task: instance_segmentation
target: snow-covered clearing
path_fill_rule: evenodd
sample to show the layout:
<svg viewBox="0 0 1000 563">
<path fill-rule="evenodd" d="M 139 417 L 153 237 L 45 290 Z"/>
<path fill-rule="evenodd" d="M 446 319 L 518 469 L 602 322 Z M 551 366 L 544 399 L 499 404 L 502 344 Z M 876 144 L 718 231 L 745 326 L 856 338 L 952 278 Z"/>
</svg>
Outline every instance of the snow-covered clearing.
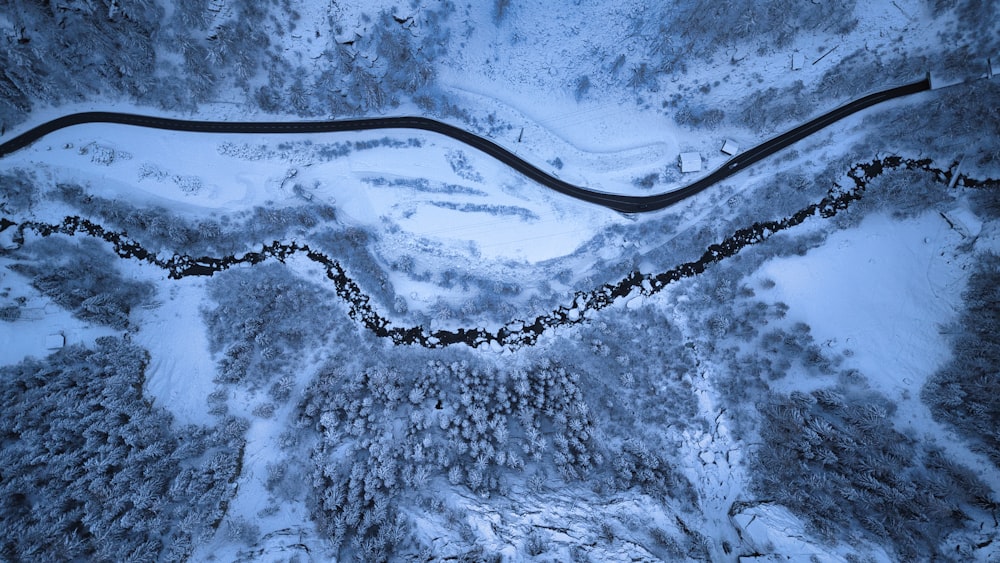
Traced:
<svg viewBox="0 0 1000 563">
<path fill-rule="evenodd" d="M 13 322 L 0 322 L 0 365 L 15 364 L 28 357 L 41 358 L 62 347 L 60 340 L 65 345 L 85 344 L 90 346 L 97 337 L 119 334 L 110 328 L 85 322 L 73 317 L 70 312 L 60 307 L 29 285 L 24 277 L 4 268 L 0 268 L 0 307 L 13 305 L 20 298 L 24 298 L 19 319 Z"/>
<path fill-rule="evenodd" d="M 882 214 L 867 217 L 858 228 L 834 232 L 823 245 L 802 257 L 779 258 L 766 263 L 757 275 L 776 282 L 776 286 L 763 295 L 789 305 L 789 320 L 806 322 L 817 341 L 832 350 L 849 350 L 853 353 L 845 361 L 869 377 L 882 393 L 895 399 L 911 396 L 915 400 L 926 377 L 948 358 L 949 346 L 942 332 L 953 319 L 960 304 L 968 256 L 955 250 L 963 239 L 937 212 L 928 212 L 915 219 L 899 221 Z"/>
<path fill-rule="evenodd" d="M 215 422 L 210 414 L 207 398 L 212 391 L 216 365 L 208 350 L 208 339 L 200 310 L 204 297 L 204 280 L 196 278 L 172 281 L 160 291 L 160 307 L 140 312 L 135 320 L 142 328 L 132 336 L 132 341 L 150 352 L 150 362 L 146 370 L 146 390 L 155 404 L 170 410 L 178 424 L 196 424 L 209 426 Z"/>
<path fill-rule="evenodd" d="M 963 216 L 972 230 L 964 235 L 938 212 L 928 211 L 915 218 L 896 220 L 883 213 L 866 217 L 858 227 L 834 232 L 823 245 L 802 256 L 769 260 L 755 275 L 758 283 L 770 279 L 777 285 L 761 293 L 761 298 L 789 305 L 788 320 L 808 323 L 814 338 L 830 354 L 844 356 L 844 367 L 857 369 L 873 388 L 893 401 L 899 407 L 894 417 L 899 428 L 908 430 L 916 438 L 929 438 L 974 469 L 985 482 L 1000 486 L 1000 473 L 984 456 L 972 452 L 954 432 L 935 422 L 919 394 L 927 379 L 950 358 L 949 333 L 962 305 L 962 295 L 974 255 L 963 246 L 979 233 L 979 221 L 970 211 L 959 209 L 948 216 Z M 779 391 L 809 391 L 829 383 L 819 379 L 787 378 L 772 383 Z M 990 247 L 995 244 L 994 235 L 983 232 L 983 240 L 974 242 Z"/>
<path fill-rule="evenodd" d="M 449 138 L 420 132 L 398 131 L 265 136 L 168 132 L 116 125 L 90 124 L 60 130 L 9 158 L 9 166 L 38 170 L 50 178 L 85 183 L 93 194 L 109 198 L 124 198 L 137 204 L 160 205 L 189 216 L 245 210 L 257 206 L 302 204 L 310 201 L 337 205 L 342 223 L 379 231 L 386 230 L 412 242 L 410 251 L 417 252 L 423 240 L 494 260 L 540 261 L 569 254 L 604 227 L 624 221 L 617 213 L 565 198 L 527 180 L 500 163 Z"/>
</svg>

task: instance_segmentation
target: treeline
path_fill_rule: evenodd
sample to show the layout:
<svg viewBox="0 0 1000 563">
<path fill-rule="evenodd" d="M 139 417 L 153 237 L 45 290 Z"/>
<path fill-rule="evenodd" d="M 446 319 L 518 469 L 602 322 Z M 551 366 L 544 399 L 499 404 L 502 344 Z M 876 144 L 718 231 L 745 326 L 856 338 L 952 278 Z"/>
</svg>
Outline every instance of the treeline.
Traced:
<svg viewBox="0 0 1000 563">
<path fill-rule="evenodd" d="M 851 208 L 835 217 L 834 221 L 838 228 L 847 228 L 856 227 L 869 214 L 881 212 L 886 213 L 899 220 L 915 217 L 932 210 L 944 212 L 954 206 L 955 202 L 945 183 L 937 179 L 930 173 L 917 170 L 891 170 L 868 182 L 864 196 L 852 204 Z"/>
<path fill-rule="evenodd" d="M 969 524 L 997 508 L 990 488 L 962 463 L 949 457 L 930 441 L 919 441 L 893 423 L 894 403 L 866 388 L 865 375 L 842 366 L 847 353 L 818 345 L 807 325 L 784 319 L 788 307 L 781 303 L 770 304 L 759 301 L 755 293 L 774 287 L 774 281 L 762 280 L 749 287 L 743 279 L 770 258 L 794 250 L 773 238 L 705 271 L 697 280 L 697 289 L 675 309 L 686 318 L 687 337 L 701 354 L 710 357 L 715 368 L 709 377 L 720 398 L 732 437 L 752 446 L 750 492 L 761 501 L 784 505 L 804 520 L 823 540 L 865 542 L 883 546 L 900 559 L 932 557 L 970 559 L 976 552 Z M 814 392 L 779 394 L 771 390 L 791 377 Z M 917 190 L 897 211 L 902 215 L 916 213 L 926 195 Z M 987 414 L 968 426 L 992 429 L 987 419 Z M 914 178 L 899 173 L 900 190 Z M 983 281 L 982 288 L 1000 280 Z M 894 186 L 882 186 L 889 193 Z"/>
<path fill-rule="evenodd" d="M 861 48 L 845 54 L 808 91 L 799 83 L 750 95 L 738 104 L 743 109 L 727 114 L 732 124 L 749 128 L 755 131 L 768 131 L 791 121 L 800 121 L 834 103 L 842 103 L 875 91 L 920 80 L 929 71 L 939 79 L 965 79 L 986 73 L 986 59 L 1000 47 L 1000 39 L 995 39 L 993 34 L 978 35 L 968 32 L 994 20 L 998 9 L 994 3 L 972 1 L 964 3 L 959 11 L 968 22 L 959 26 L 954 42 L 942 42 L 943 48 L 929 55 L 911 53 L 906 56 L 891 57 L 884 53 Z M 944 154 L 965 153 L 969 133 L 982 130 L 983 124 L 996 122 L 996 83 L 987 81 L 975 81 L 961 88 L 941 91 L 929 111 L 916 111 L 911 108 L 881 113 L 868 119 L 880 122 L 879 130 L 911 142 L 914 150 L 924 150 L 928 147 L 941 147 Z M 982 153 L 982 158 L 994 163 L 1000 158 L 1000 151 L 993 148 Z M 994 136 L 979 137 L 979 142 L 995 145 Z M 942 37 L 953 32 L 943 31 Z"/>
<path fill-rule="evenodd" d="M 169 19 L 161 6 L 150 0 L 119 1 L 115 0 L 66 0 L 47 2 L 15 0 L 8 13 L 11 27 L 4 29 L 6 47 L 0 55 L 0 124 L 7 127 L 21 122 L 37 102 L 57 104 L 100 96 L 125 96 L 136 102 L 171 110 L 193 110 L 228 83 L 249 90 L 249 79 L 259 74 L 268 55 L 267 4 L 228 0 L 225 20 L 216 21 L 207 0 L 184 0 L 173 5 Z"/>
<path fill-rule="evenodd" d="M 155 288 L 151 282 L 142 282 L 124 277 L 118 267 L 119 258 L 94 239 L 70 240 L 60 236 L 53 236 L 32 241 L 10 254 L 15 261 L 7 267 L 28 278 L 33 287 L 81 320 L 98 323 L 121 331 L 129 327 L 129 315 L 136 307 L 150 302 L 155 295 Z"/>
<path fill-rule="evenodd" d="M 149 561 L 184 560 L 195 546 L 209 538 L 221 520 L 239 468 L 246 423 L 232 418 L 214 429 L 192 426 L 177 429 L 167 411 L 153 406 L 141 393 L 148 356 L 145 351 L 115 337 L 98 338 L 94 348 L 71 346 L 41 360 L 29 359 L 19 364 L 0 368 L 0 470 L 0 558 L 11 561 L 42 560 Z"/>
<path fill-rule="evenodd" d="M 576 366 L 581 375 L 580 388 L 589 405 L 595 431 L 601 438 L 601 452 L 607 464 L 591 474 L 591 478 L 608 492 L 634 488 L 665 504 L 675 502 L 697 511 L 699 501 L 694 488 L 677 466 L 676 460 L 682 456 L 681 446 L 684 433 L 698 434 L 707 431 L 709 425 L 702 415 L 692 385 L 692 377 L 698 377 L 695 358 L 684 333 L 655 307 L 641 307 L 634 309 L 624 308 L 580 327 L 575 334 L 562 341 L 557 350 L 550 350 L 544 355 L 561 364 Z M 704 548 L 699 537 L 685 537 L 680 540 L 695 551 Z"/>
<path fill-rule="evenodd" d="M 828 388 L 807 394 L 773 395 L 759 407 L 762 418 L 760 429 L 762 443 L 754 458 L 754 488 L 758 496 L 784 505 L 804 518 L 828 540 L 843 539 L 844 530 L 858 531 L 871 542 L 892 548 L 901 559 L 944 557 L 955 549 L 951 543 L 942 546 L 942 541 L 955 531 L 965 528 L 975 510 L 996 510 L 990 487 L 978 479 L 972 471 L 949 458 L 943 451 L 916 441 L 895 430 L 891 416 L 895 406 L 876 393 Z M 959 552 L 971 556 L 974 545 L 958 545 Z"/>
<path fill-rule="evenodd" d="M 0 126 L 7 128 L 21 122 L 35 104 L 46 103 L 56 105 L 64 101 L 76 101 L 100 94 L 123 94 L 142 101 L 155 96 L 163 78 L 156 75 L 156 39 L 160 31 L 163 9 L 153 0 L 94 0 L 90 1 L 68 0 L 45 2 L 13 0 L 3 12 L 10 26 L 2 29 L 4 48 L 0 52 Z"/>
<path fill-rule="evenodd" d="M 438 9 L 421 9 L 415 17 L 400 21 L 393 12 L 383 11 L 372 17 L 366 17 L 364 28 L 352 37 L 341 37 L 341 42 L 332 41 L 312 68 L 292 67 L 286 62 L 275 57 L 267 64 L 269 80 L 254 91 L 254 100 L 263 111 L 275 113 L 294 113 L 302 116 L 337 115 L 378 112 L 422 91 L 435 78 L 433 59 L 446 48 L 450 31 L 445 23 L 455 6 L 449 3 L 442 3 Z M 324 31 L 331 36 L 344 31 L 337 22 Z"/>
<path fill-rule="evenodd" d="M 249 92 L 249 81 L 260 72 L 271 54 L 271 39 L 268 32 L 269 3 L 240 0 L 226 0 L 217 4 L 217 8 L 211 6 L 209 0 L 183 0 L 177 4 L 172 18 L 164 31 L 164 41 L 158 44 L 163 51 L 174 51 L 183 57 L 183 66 L 173 70 L 196 101 L 203 101 L 221 87 L 231 84 Z"/>
<path fill-rule="evenodd" d="M 994 170 L 1000 163 L 1000 135 L 995 134 L 1000 127 L 1000 80 L 978 80 L 960 87 L 936 91 L 932 100 L 920 111 L 908 108 L 880 113 L 866 119 L 866 127 L 877 128 L 884 137 L 892 138 L 895 143 L 916 153 L 943 155 L 943 158 L 951 158 L 955 155 L 965 155 L 964 171 L 969 172 L 969 165 L 988 166 Z M 882 147 L 872 147 L 878 150 Z"/>
<path fill-rule="evenodd" d="M 928 404 L 936 420 L 951 425 L 978 450 L 987 455 L 994 465 L 1000 467 L 1000 398 L 996 374 L 1000 373 L 1000 256 L 992 254 L 980 254 L 964 294 L 965 309 L 953 327 L 952 359 L 927 380 L 920 397 Z"/>
<path fill-rule="evenodd" d="M 341 23 L 329 18 L 313 23 L 317 39 L 330 45 L 309 67 L 288 58 L 281 39 L 302 23 L 292 4 L 230 0 L 215 5 L 207 0 L 180 0 L 171 7 L 169 18 L 160 5 L 149 0 L 64 0 L 48 2 L 14 0 L 0 38 L 7 47 L 0 52 L 0 129 L 17 125 L 40 101 L 54 105 L 97 97 L 126 97 L 138 103 L 175 111 L 194 111 L 222 91 L 242 91 L 243 100 L 269 113 L 292 113 L 303 116 L 352 114 L 377 111 L 396 104 L 431 83 L 434 76 L 433 59 L 446 48 L 450 31 L 446 23 L 455 6 L 449 2 L 404 19 L 389 11 L 365 16 L 358 36 L 347 37 Z M 288 17 L 274 17 L 275 11 Z"/>
<path fill-rule="evenodd" d="M 951 26 L 941 34 L 941 45 L 959 45 L 963 43 L 974 45 L 979 51 L 978 55 L 994 56 L 1000 49 L 1000 39 L 993 31 L 993 24 L 1000 16 L 1000 5 L 994 2 L 985 2 L 981 0 L 929 0 L 929 4 L 934 18 L 945 18 L 950 10 L 956 19 L 956 25 Z"/>
<path fill-rule="evenodd" d="M 580 335 L 563 340 L 559 352 L 528 352 L 504 366 L 463 350 L 380 352 L 380 360 L 360 362 L 371 367 L 352 367 L 341 360 L 321 372 L 304 393 L 302 422 L 313 429 L 318 443 L 312 457 L 313 516 L 321 530 L 341 546 L 342 553 L 367 560 L 410 551 L 414 540 L 404 516 L 419 501 L 405 491 L 423 491 L 435 483 L 484 496 L 504 498 L 521 483 L 536 492 L 565 483 L 588 483 L 599 496 L 635 489 L 663 503 L 679 502 L 696 508 L 698 500 L 692 485 L 673 463 L 685 430 L 705 428 L 687 377 L 693 363 L 676 328 L 666 324 L 662 316 L 643 311 L 621 311 L 622 317 L 580 328 Z M 677 536 L 682 552 L 705 554 L 706 539 L 697 533 Z M 663 342 L 673 343 L 665 353 L 658 349 Z"/>
</svg>

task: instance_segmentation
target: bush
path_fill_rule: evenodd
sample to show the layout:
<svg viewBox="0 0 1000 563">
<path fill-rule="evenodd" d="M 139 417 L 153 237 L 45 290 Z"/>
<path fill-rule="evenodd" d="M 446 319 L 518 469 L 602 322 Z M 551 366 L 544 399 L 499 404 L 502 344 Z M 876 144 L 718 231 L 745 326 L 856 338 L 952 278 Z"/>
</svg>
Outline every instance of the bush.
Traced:
<svg viewBox="0 0 1000 563">
<path fill-rule="evenodd" d="M 638 439 L 627 439 L 622 445 L 620 451 L 611 458 L 619 488 L 626 489 L 635 486 L 655 498 L 680 497 L 697 503 L 691 483 L 662 456 L 649 448 Z"/>
<path fill-rule="evenodd" d="M 227 383 L 239 383 L 255 387 L 269 385 L 276 380 L 279 386 L 274 392 L 279 398 L 286 393 L 281 390 L 281 376 L 290 375 L 302 350 L 312 346 L 333 331 L 337 319 L 342 313 L 334 313 L 325 305 L 336 300 L 335 295 L 318 285 L 301 280 L 281 264 L 265 263 L 246 269 L 226 270 L 209 280 L 208 292 L 215 305 L 202 311 L 208 328 L 210 349 L 215 353 L 222 352 L 217 380 Z"/>
<path fill-rule="evenodd" d="M 11 322 L 17 321 L 20 317 L 22 308 L 17 305 L 6 306 L 0 307 L 0 321 Z"/>
<path fill-rule="evenodd" d="M 29 212 L 38 199 L 37 190 L 35 186 L 35 179 L 32 174 L 20 169 L 16 169 L 8 173 L 0 174 L 0 212 L 11 215 L 18 213 Z"/>
<path fill-rule="evenodd" d="M 716 108 L 707 108 L 700 106 L 695 106 L 685 105 L 678 110 L 674 115 L 674 119 L 677 124 L 688 127 L 692 129 L 703 128 L 712 128 L 720 125 L 723 121 L 726 115 L 724 111 Z"/>
<path fill-rule="evenodd" d="M 591 87 L 589 76 L 585 75 L 580 77 L 575 81 L 574 96 L 577 102 L 580 102 L 588 93 Z"/>
<path fill-rule="evenodd" d="M 647 190 L 652 189 L 654 185 L 655 185 L 659 178 L 659 173 L 653 172 L 641 177 L 633 179 L 633 185 L 639 188 Z"/>
<path fill-rule="evenodd" d="M 373 251 L 372 247 L 378 243 L 378 238 L 371 232 L 358 228 L 338 229 L 331 228 L 313 234 L 310 245 L 314 248 L 325 253 L 329 256 L 335 256 L 350 277 L 376 305 L 387 311 L 394 308 L 396 297 L 393 285 L 386 270 L 379 258 Z"/>
<path fill-rule="evenodd" d="M 756 91 L 745 99 L 743 103 L 744 107 L 738 114 L 732 114 L 734 124 L 746 127 L 757 132 L 772 130 L 779 125 L 791 121 L 803 121 L 811 114 L 815 107 L 815 103 L 807 94 L 802 81 L 797 81 L 789 86 L 779 89 L 772 87 L 765 90 Z"/>
<path fill-rule="evenodd" d="M 318 204 L 289 207 L 258 207 L 222 217 L 195 221 L 181 217 L 162 207 L 138 207 L 118 199 L 107 199 L 87 193 L 79 184 L 58 184 L 55 193 L 56 197 L 77 209 L 84 215 L 98 218 L 105 228 L 123 230 L 150 252 L 160 251 L 198 256 L 242 253 L 253 245 L 283 239 L 295 234 L 301 234 L 334 220 L 336 216 L 334 207 Z"/>
<path fill-rule="evenodd" d="M 851 212 L 838 221 L 838 225 L 845 226 L 857 224 L 866 214 L 881 211 L 888 211 L 895 219 L 903 219 L 917 216 L 931 209 L 946 210 L 939 207 L 952 201 L 945 187 L 928 172 L 917 170 L 887 170 L 877 177 L 868 181 L 864 196 L 852 205 Z"/>
<path fill-rule="evenodd" d="M 32 286 L 82 320 L 106 325 L 119 330 L 128 328 L 130 312 L 135 308 L 150 301 L 156 292 L 152 283 L 126 279 L 119 271 L 116 264 L 118 257 L 103 248 L 102 243 L 91 239 L 84 239 L 77 242 L 56 236 L 38 240 L 24 246 L 13 254 L 17 262 L 9 266 L 12 270 L 29 278 Z"/>
</svg>

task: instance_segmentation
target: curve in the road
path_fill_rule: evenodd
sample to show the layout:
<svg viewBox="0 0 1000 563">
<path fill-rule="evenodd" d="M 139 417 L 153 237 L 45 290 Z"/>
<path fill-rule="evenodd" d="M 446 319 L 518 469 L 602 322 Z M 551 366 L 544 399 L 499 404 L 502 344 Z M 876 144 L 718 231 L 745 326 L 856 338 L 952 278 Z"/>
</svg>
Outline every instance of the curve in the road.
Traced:
<svg viewBox="0 0 1000 563">
<path fill-rule="evenodd" d="M 568 196 L 625 213 L 635 213 L 659 210 L 692 196 L 742 170 L 847 116 L 885 101 L 928 90 L 931 86 L 929 77 L 920 81 L 867 95 L 837 108 L 737 155 L 722 167 L 686 186 L 670 192 L 646 196 L 634 196 L 606 193 L 574 185 L 549 174 L 490 140 L 452 125 L 424 117 L 386 117 L 307 122 L 226 122 L 183 120 L 112 112 L 91 112 L 71 114 L 47 122 L 25 132 L 0 145 L 0 158 L 26 147 L 51 132 L 76 125 L 91 123 L 110 123 L 178 131 L 214 133 L 274 134 L 335 132 L 386 129 L 413 129 L 429 131 L 445 135 L 486 153 L 540 184 Z"/>
</svg>

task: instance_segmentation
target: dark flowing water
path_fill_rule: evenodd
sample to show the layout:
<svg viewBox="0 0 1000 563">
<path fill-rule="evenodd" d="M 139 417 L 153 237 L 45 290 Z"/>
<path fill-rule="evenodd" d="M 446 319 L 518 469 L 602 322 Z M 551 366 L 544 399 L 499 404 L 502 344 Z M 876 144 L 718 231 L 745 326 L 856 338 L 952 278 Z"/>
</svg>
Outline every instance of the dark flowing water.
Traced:
<svg viewBox="0 0 1000 563">
<path fill-rule="evenodd" d="M 43 237 L 56 233 L 69 235 L 84 234 L 107 241 L 119 257 L 137 259 L 164 269 L 172 280 L 190 276 L 210 276 L 237 264 L 257 264 L 269 259 L 283 260 L 295 254 L 302 254 L 325 269 L 326 275 L 333 283 L 337 293 L 349 306 L 349 316 L 379 337 L 391 339 L 394 344 L 436 348 L 463 343 L 474 348 L 494 342 L 509 347 L 531 346 L 546 329 L 584 322 L 586 313 L 607 308 L 618 299 L 633 294 L 648 296 L 657 293 L 673 282 L 702 273 L 707 267 L 734 255 L 747 246 L 767 240 L 774 234 L 798 225 L 814 215 L 829 219 L 863 196 L 868 182 L 889 170 L 902 169 L 927 171 L 946 186 L 951 180 L 953 171 L 933 168 L 929 159 L 915 160 L 892 156 L 856 165 L 847 174 L 855 183 L 851 189 L 830 195 L 784 219 L 755 223 L 710 246 L 699 259 L 657 274 L 644 274 L 634 271 L 616 283 L 606 284 L 592 290 L 576 292 L 572 303 L 526 321 L 516 320 L 492 332 L 482 328 L 439 329 L 431 331 L 422 326 L 396 326 L 372 307 L 369 298 L 336 260 L 304 244 L 273 242 L 260 250 L 236 256 L 214 257 L 194 257 L 176 254 L 167 260 L 159 258 L 123 233 L 108 230 L 90 220 L 74 216 L 65 218 L 59 225 L 36 222 L 15 223 L 0 218 L 0 231 L 16 226 L 15 240 L 23 240 L 24 230 L 30 230 Z M 1000 187 L 1000 180 L 976 180 L 960 175 L 958 183 L 966 187 Z"/>
</svg>

